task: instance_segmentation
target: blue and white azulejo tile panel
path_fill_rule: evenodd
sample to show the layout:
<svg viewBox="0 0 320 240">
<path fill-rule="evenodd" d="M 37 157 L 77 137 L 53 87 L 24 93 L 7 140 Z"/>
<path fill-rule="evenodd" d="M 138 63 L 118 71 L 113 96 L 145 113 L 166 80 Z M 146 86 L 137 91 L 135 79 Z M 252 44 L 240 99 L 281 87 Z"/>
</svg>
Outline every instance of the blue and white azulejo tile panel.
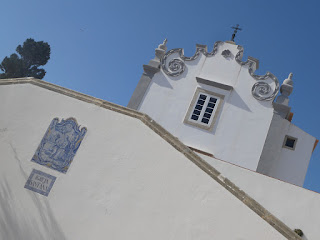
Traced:
<svg viewBox="0 0 320 240">
<path fill-rule="evenodd" d="M 25 185 L 25 188 L 46 196 L 48 196 L 49 193 L 56 179 L 56 177 L 40 171 L 38 170 L 33 169 Z"/>
<path fill-rule="evenodd" d="M 52 121 L 32 159 L 32 161 L 63 173 L 66 173 L 81 143 L 87 131 L 85 127 L 80 128 L 77 122 L 74 118 L 62 119 L 60 123 L 58 118 L 54 118 Z"/>
</svg>

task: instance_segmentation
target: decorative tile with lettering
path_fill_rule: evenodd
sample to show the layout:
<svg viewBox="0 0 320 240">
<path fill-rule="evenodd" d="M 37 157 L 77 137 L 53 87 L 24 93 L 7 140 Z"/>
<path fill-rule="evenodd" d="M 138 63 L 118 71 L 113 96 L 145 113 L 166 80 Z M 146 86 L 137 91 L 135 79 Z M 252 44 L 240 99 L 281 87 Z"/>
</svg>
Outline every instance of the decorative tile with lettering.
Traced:
<svg viewBox="0 0 320 240">
<path fill-rule="evenodd" d="M 75 118 L 62 119 L 60 123 L 58 118 L 54 118 L 52 121 L 32 159 L 32 161 L 37 163 L 48 167 L 63 173 L 66 173 L 85 135 L 88 130 L 84 127 L 80 128 Z"/>
<path fill-rule="evenodd" d="M 56 177 L 40 171 L 38 170 L 33 169 L 24 187 L 27 189 L 28 189 L 43 195 L 47 197 L 56 179 Z"/>
</svg>

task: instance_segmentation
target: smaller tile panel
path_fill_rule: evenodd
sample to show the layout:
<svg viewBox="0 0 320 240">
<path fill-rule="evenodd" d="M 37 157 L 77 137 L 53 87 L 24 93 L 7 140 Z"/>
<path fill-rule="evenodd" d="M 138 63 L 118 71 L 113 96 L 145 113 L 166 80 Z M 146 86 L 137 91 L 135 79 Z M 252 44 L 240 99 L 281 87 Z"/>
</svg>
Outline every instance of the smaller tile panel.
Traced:
<svg viewBox="0 0 320 240">
<path fill-rule="evenodd" d="M 56 177 L 43 172 L 35 169 L 33 169 L 24 187 L 32 191 L 36 192 L 45 196 L 49 196 L 48 195 L 56 179 Z"/>
</svg>

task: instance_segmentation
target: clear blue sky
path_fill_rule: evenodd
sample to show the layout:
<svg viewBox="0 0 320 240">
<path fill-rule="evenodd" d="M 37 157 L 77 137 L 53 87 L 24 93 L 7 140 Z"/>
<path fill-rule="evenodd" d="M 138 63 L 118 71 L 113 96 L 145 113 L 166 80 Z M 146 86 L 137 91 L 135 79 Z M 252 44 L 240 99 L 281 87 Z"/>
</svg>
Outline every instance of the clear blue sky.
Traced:
<svg viewBox="0 0 320 240">
<path fill-rule="evenodd" d="M 237 44 L 244 45 L 246 57 L 250 55 L 260 60 L 259 75 L 269 71 L 276 75 L 281 83 L 290 72 L 294 73 L 294 89 L 290 99 L 290 104 L 294 113 L 293 123 L 314 136 L 320 139 L 320 114 L 318 110 L 320 103 L 319 95 L 320 83 L 319 75 L 320 65 L 319 53 L 320 23 L 320 1 L 274 1 L 240 0 L 226 1 L 191 1 L 187 0 L 181 1 L 168 0 L 158 1 L 135 1 L 59 0 L 53 1 L 41 0 L 3 0 L 1 4 L 1 11 L 0 15 L 1 29 L 0 60 L 14 52 L 17 45 L 22 44 L 27 37 L 45 41 L 51 45 L 51 59 L 45 67 L 47 73 L 44 80 L 109 101 L 126 106 L 142 74 L 142 66 L 154 57 L 154 50 L 164 38 L 168 38 L 168 48 L 185 48 L 185 54 L 190 56 L 194 54 L 196 43 L 208 45 L 210 50 L 216 40 L 230 40 L 232 32 L 230 26 L 239 23 L 243 28 L 236 39 Z M 305 188 L 320 192 L 320 146 L 318 146 L 311 160 L 305 183 Z"/>
</svg>

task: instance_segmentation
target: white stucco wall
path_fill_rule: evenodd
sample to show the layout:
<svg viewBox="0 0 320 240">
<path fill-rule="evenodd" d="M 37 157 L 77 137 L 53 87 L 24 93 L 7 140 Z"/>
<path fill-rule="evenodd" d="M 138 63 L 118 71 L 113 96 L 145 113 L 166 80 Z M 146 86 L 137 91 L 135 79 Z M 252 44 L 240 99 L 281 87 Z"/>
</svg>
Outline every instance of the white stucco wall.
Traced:
<svg viewBox="0 0 320 240">
<path fill-rule="evenodd" d="M 293 229 L 301 229 L 304 233 L 303 239 L 308 240 L 314 240 L 319 239 L 320 234 L 320 230 L 317 226 L 320 221 L 320 194 L 267 176 L 234 165 L 199 154 L 204 159 L 218 170 L 227 178 L 234 182 L 244 191 L 265 207 L 267 209 L 275 216 Z"/>
<path fill-rule="evenodd" d="M 281 179 L 281 180 L 301 186 L 303 185 L 308 168 L 309 163 L 312 153 L 316 138 L 310 135 L 291 123 L 290 123 L 288 127 L 286 135 L 297 138 L 295 149 L 291 150 L 286 148 L 282 148 L 279 160 L 271 169 L 270 176 Z"/>
<path fill-rule="evenodd" d="M 165 128 L 187 145 L 213 154 L 217 158 L 245 167 L 249 169 L 256 170 L 273 114 L 273 110 L 271 101 L 258 101 L 251 95 L 251 90 L 256 80 L 251 77 L 246 66 L 241 67 L 235 60 L 235 56 L 238 52 L 237 46 L 232 44 L 224 43 L 219 48 L 215 56 L 211 57 L 206 57 L 200 53 L 199 58 L 193 61 L 185 61 L 186 69 L 184 73 L 177 77 L 172 77 L 168 76 L 161 71 L 155 74 L 140 106 L 139 111 L 144 112 L 148 114 Z M 190 104 L 197 87 L 225 95 L 224 102 L 222 108 L 212 131 L 203 130 L 199 128 L 183 123 L 185 117 Z M 196 77 L 200 77 L 212 81 L 232 86 L 234 88 L 229 91 L 199 83 L 197 82 Z M 232 53 L 231 58 L 226 59 L 221 54 L 224 49 L 229 49 Z M 172 55 L 171 58 L 178 57 L 178 55 Z"/>
<path fill-rule="evenodd" d="M 139 120 L 29 84 L 21 85 L 3 85 L 0 89 L 0 240 L 19 239 L 29 240 L 58 239 L 78 240 L 97 239 L 177 240 L 233 239 L 285 239 L 277 231 L 170 145 Z M 75 117 L 80 125 L 87 127 L 88 131 L 67 173 L 63 174 L 30 161 L 51 121 L 55 117 L 64 118 Z M 58 177 L 48 197 L 33 192 L 23 187 L 33 168 Z"/>
<path fill-rule="evenodd" d="M 267 175 L 299 186 L 303 186 L 304 181 L 312 153 L 316 138 L 310 135 L 277 114 L 274 114 L 270 128 L 262 154 L 258 166 L 257 171 Z M 283 147 L 284 141 L 286 135 L 297 139 L 296 145 L 294 150 L 288 149 Z"/>
</svg>

